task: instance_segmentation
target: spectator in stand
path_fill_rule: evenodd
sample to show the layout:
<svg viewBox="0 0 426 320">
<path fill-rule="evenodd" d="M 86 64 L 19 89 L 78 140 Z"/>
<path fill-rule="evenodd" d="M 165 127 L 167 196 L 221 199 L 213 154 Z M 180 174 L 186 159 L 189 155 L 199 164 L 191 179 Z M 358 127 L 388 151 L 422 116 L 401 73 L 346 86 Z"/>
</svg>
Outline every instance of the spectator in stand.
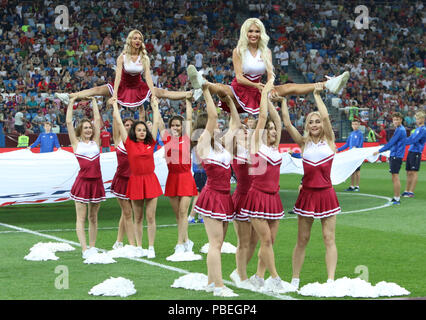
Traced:
<svg viewBox="0 0 426 320">
<path fill-rule="evenodd" d="M 15 115 L 14 120 L 15 118 L 15 129 L 18 133 L 23 134 L 25 133 L 25 120 L 23 112 L 24 108 L 20 107 L 19 106 L 18 111 Z"/>
</svg>

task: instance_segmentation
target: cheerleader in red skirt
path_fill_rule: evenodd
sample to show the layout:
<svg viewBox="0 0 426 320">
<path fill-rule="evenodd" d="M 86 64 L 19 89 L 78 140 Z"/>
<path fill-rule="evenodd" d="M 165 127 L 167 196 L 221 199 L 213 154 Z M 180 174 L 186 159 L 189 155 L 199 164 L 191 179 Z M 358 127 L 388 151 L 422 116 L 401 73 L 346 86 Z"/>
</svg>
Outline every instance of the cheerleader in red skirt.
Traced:
<svg viewBox="0 0 426 320">
<path fill-rule="evenodd" d="M 178 240 L 175 249 L 175 254 L 186 252 L 192 252 L 193 243 L 188 237 L 188 222 L 187 215 L 192 197 L 198 194 L 195 181 L 191 171 L 191 158 L 190 141 L 192 122 L 192 103 L 188 98 L 186 101 L 186 122 L 182 116 L 174 115 L 169 121 L 168 125 L 170 132 L 164 130 L 164 122 L 160 118 L 160 128 L 163 133 L 162 138 L 165 150 L 165 156 L 168 168 L 168 174 L 165 189 L 165 196 L 169 197 L 174 213 L 175 213 L 178 226 Z"/>
<path fill-rule="evenodd" d="M 207 256 L 208 284 L 206 291 L 211 292 L 216 296 L 230 297 L 237 296 L 232 290 L 224 286 L 222 277 L 221 258 L 221 249 L 226 233 L 229 221 L 232 221 L 235 213 L 230 190 L 231 166 L 230 167 L 231 158 L 233 135 L 240 125 L 239 117 L 235 107 L 229 97 L 228 101 L 231 106 L 231 126 L 226 134 L 219 140 L 215 135 L 215 131 L 218 130 L 218 117 L 216 109 L 210 93 L 208 89 L 204 86 L 203 93 L 207 108 L 207 123 L 204 116 L 199 116 L 195 125 L 195 132 L 203 131 L 198 139 L 195 151 L 201 160 L 207 176 L 207 181 L 199 196 L 195 205 L 194 209 L 198 214 L 203 216 L 205 226 L 209 241 L 209 248 Z"/>
<path fill-rule="evenodd" d="M 234 49 L 232 58 L 235 77 L 230 85 L 226 85 L 218 83 L 211 83 L 204 79 L 201 74 L 197 71 L 193 65 L 188 66 L 188 75 L 194 89 L 200 88 L 203 84 L 207 84 L 211 92 L 218 95 L 221 98 L 227 96 L 231 96 L 237 106 L 237 110 L 241 113 L 246 112 L 252 114 L 258 114 L 261 97 L 261 92 L 264 85 L 261 81 L 264 74 L 266 73 L 268 82 L 274 76 L 271 51 L 267 46 L 269 41 L 269 37 L 266 33 L 263 23 L 258 18 L 250 18 L 245 21 L 241 27 L 239 40 L 236 48 Z M 301 84 L 290 83 L 276 86 L 270 94 L 276 98 L 291 95 L 304 95 L 313 92 L 314 88 L 314 83 Z M 319 83 L 331 92 L 335 94 L 339 93 L 346 84 L 350 74 L 346 72 L 341 75 Z M 229 108 L 223 100 L 219 105 L 222 109 L 229 112 Z"/>
<path fill-rule="evenodd" d="M 264 277 L 265 271 L 268 270 L 270 274 L 270 278 L 267 283 L 268 290 L 279 292 L 283 289 L 282 282 L 276 270 L 273 246 L 278 229 L 280 220 L 284 215 L 283 208 L 279 192 L 280 166 L 282 161 L 282 157 L 278 150 L 281 134 L 281 120 L 275 108 L 269 100 L 268 96 L 273 87 L 273 77 L 266 85 L 262 91 L 259 117 L 254 134 L 254 138 L 250 148 L 251 154 L 251 164 L 250 173 L 253 177 L 252 183 L 245 202 L 241 207 L 241 213 L 248 216 L 260 240 L 259 259 L 258 266 L 256 274 L 251 277 L 250 281 L 255 288 L 259 289 L 265 284 Z M 269 110 L 269 118 L 267 116 Z"/>
<path fill-rule="evenodd" d="M 113 121 L 113 135 L 114 145 L 116 146 L 117 164 L 117 169 L 111 184 L 111 191 L 116 197 L 121 209 L 121 215 L 119 223 L 119 227 L 117 236 L 117 240 L 113 246 L 113 249 L 117 249 L 123 247 L 123 237 L 126 233 L 130 245 L 135 247 L 135 230 L 133 222 L 133 211 L 130 199 L 126 195 L 128 182 L 130 175 L 130 165 L 128 159 L 127 152 L 122 139 L 121 134 L 116 121 Z M 123 119 L 123 123 L 126 130 L 128 132 L 135 121 L 131 118 Z M 143 106 L 141 106 L 139 112 L 139 120 L 141 120 L 141 115 L 144 114 Z M 136 248 L 142 257 L 145 251 L 140 247 Z M 112 105 L 112 99 L 108 99 L 108 104 Z"/>
<path fill-rule="evenodd" d="M 141 105 L 152 96 L 174 100 L 181 100 L 192 97 L 192 92 L 169 91 L 164 89 L 154 87 L 151 74 L 149 57 L 145 48 L 143 34 L 138 30 L 133 30 L 128 34 L 123 51 L 118 58 L 115 73 L 115 78 L 114 82 L 88 89 L 75 93 L 55 93 L 55 96 L 67 104 L 70 98 L 84 98 L 94 96 L 100 96 L 111 97 L 121 105 L 127 107 L 137 107 Z M 145 78 L 145 83 L 142 79 L 142 73 Z"/>
<path fill-rule="evenodd" d="M 144 205 L 145 203 L 148 228 L 148 238 L 149 244 L 147 258 L 155 258 L 155 253 L 154 246 L 156 230 L 155 214 L 157 203 L 157 199 L 162 193 L 161 187 L 155 172 L 154 153 L 155 141 L 153 136 L 157 136 L 160 116 L 158 108 L 158 100 L 155 98 L 150 100 L 154 115 L 152 132 L 148 130 L 146 123 L 141 121 L 135 122 L 130 128 L 128 133 L 122 122 L 117 103 L 113 102 L 113 120 L 116 122 L 127 153 L 131 173 L 127 184 L 126 197 L 130 199 L 133 207 L 135 224 L 135 232 L 137 247 L 142 248 Z"/>
<path fill-rule="evenodd" d="M 298 216 L 298 238 L 293 253 L 293 276 L 292 283 L 295 287 L 299 287 L 299 278 L 305 255 L 305 248 L 308 243 L 314 218 L 321 219 L 323 237 L 326 250 L 325 258 L 327 267 L 328 281 L 333 281 L 337 262 L 337 251 L 335 241 L 336 216 L 341 210 L 335 191 L 332 186 L 330 175 L 333 159 L 336 151 L 334 134 L 327 109 L 320 96 L 321 87 L 317 86 L 314 92 L 314 97 L 319 111 L 308 114 L 305 121 L 305 136 L 301 135 L 291 123 L 286 103 L 283 103 L 282 112 L 284 124 L 289 133 L 302 150 L 304 174 L 302 186 L 293 210 Z"/>
<path fill-rule="evenodd" d="M 254 130 L 250 130 L 243 124 L 238 132 L 236 136 L 234 150 L 234 157 L 231 164 L 237 181 L 237 185 L 232 197 L 236 215 L 233 223 L 238 239 L 238 243 L 236 253 L 236 265 L 237 269 L 232 272 L 230 277 L 238 287 L 249 289 L 254 289 L 247 276 L 247 266 L 253 255 L 258 241 L 257 235 L 251 223 L 248 215 L 241 212 L 241 205 L 245 203 L 252 183 L 253 176 L 249 174 L 250 163 L 249 144 L 251 134 Z"/>
<path fill-rule="evenodd" d="M 76 179 L 71 189 L 70 196 L 75 202 L 76 212 L 76 231 L 82 250 L 83 258 L 87 258 L 92 254 L 97 252 L 95 246 L 97 234 L 97 217 L 101 201 L 105 201 L 105 192 L 102 177 L 100 163 L 100 129 L 101 119 L 97 104 L 96 99 L 92 97 L 93 117 L 94 115 L 93 123 L 88 119 L 83 119 L 75 129 L 73 126 L 73 106 L 76 99 L 71 99 L 67 109 L 66 118 L 66 123 L 70 142 L 79 164 L 80 170 Z M 86 214 L 88 214 L 89 226 L 89 244 L 90 248 L 88 250 L 86 239 L 85 228 Z"/>
</svg>

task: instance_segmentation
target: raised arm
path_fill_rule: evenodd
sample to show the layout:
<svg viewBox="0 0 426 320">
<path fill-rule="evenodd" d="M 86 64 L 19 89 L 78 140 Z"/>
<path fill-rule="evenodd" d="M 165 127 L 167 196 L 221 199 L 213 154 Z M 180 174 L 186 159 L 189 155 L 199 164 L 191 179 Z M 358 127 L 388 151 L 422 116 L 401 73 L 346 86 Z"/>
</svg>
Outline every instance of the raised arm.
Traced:
<svg viewBox="0 0 426 320">
<path fill-rule="evenodd" d="M 203 159 L 208 156 L 210 150 L 211 142 L 212 137 L 214 137 L 214 132 L 217 125 L 218 116 L 216 108 L 207 85 L 202 89 L 206 105 L 206 109 L 208 117 L 207 123 L 205 128 L 198 140 L 197 148 L 197 152 L 200 158 Z"/>
<path fill-rule="evenodd" d="M 268 96 L 269 92 L 273 89 L 273 84 L 274 80 L 275 79 L 271 78 L 264 87 L 262 91 L 259 112 L 259 116 L 258 120 L 253 136 L 254 140 L 251 146 L 251 153 L 257 153 L 261 145 L 262 135 L 264 131 L 267 119 L 268 100 L 269 100 Z"/>
<path fill-rule="evenodd" d="M 117 99 L 118 90 L 121 80 L 122 71 L 124 60 L 124 56 L 125 55 L 121 54 L 120 55 L 117 59 L 116 67 L 115 72 L 114 90 L 112 98 L 116 101 Z"/>
<path fill-rule="evenodd" d="M 120 137 L 123 142 L 124 143 L 127 139 L 128 134 L 126 130 L 122 121 L 120 113 L 118 109 L 118 105 L 116 100 L 112 100 L 113 112 L 113 130 L 114 130 L 118 131 L 117 135 Z"/>
<path fill-rule="evenodd" d="M 234 138 L 238 131 L 241 127 L 241 121 L 239 115 L 239 114 L 231 97 L 227 96 L 226 96 L 225 100 L 224 100 L 229 107 L 230 109 L 230 118 L 228 131 L 226 133 L 223 137 L 222 140 L 225 144 L 225 148 L 232 154 L 233 154 L 234 148 Z"/>
<path fill-rule="evenodd" d="M 145 73 L 145 80 L 151 92 L 151 100 L 152 102 L 152 98 L 156 97 L 155 90 L 151 74 L 150 62 L 148 57 L 146 57 L 142 60 L 143 62 Z"/>
<path fill-rule="evenodd" d="M 158 99 L 154 96 L 152 96 L 151 99 L 151 107 L 153 111 L 153 118 L 152 133 L 151 131 L 154 140 L 156 141 L 157 139 L 158 131 L 160 126 L 160 122 L 162 121 L 161 115 L 159 111 L 158 104 Z"/>
<path fill-rule="evenodd" d="M 294 141 L 295 142 L 296 142 L 302 149 L 304 144 L 302 135 L 299 132 L 293 125 L 291 122 L 288 109 L 287 103 L 287 99 L 283 97 L 282 102 L 281 109 L 282 117 L 285 129 L 290 135 Z"/>
<path fill-rule="evenodd" d="M 274 123 L 277 133 L 277 137 L 275 143 L 275 147 L 278 147 L 280 143 L 281 138 L 282 126 L 281 120 L 279 115 L 275 107 L 272 102 L 268 99 L 268 111 L 271 118 Z"/>
<path fill-rule="evenodd" d="M 321 83 L 317 83 L 316 82 L 315 87 L 313 94 L 317 107 L 322 119 L 323 119 L 323 129 L 326 137 L 330 142 L 334 144 L 335 140 L 334 131 L 333 131 L 327 108 L 324 103 L 321 97 L 320 93 L 323 89 Z"/>
<path fill-rule="evenodd" d="M 95 97 L 91 97 L 92 106 L 93 114 L 94 119 L 93 120 L 94 126 L 93 124 L 94 129 L 94 133 L 93 140 L 100 145 L 100 138 L 101 118 L 98 106 L 97 101 Z"/>
<path fill-rule="evenodd" d="M 70 142 L 74 152 L 76 151 L 78 140 L 76 136 L 75 131 L 73 124 L 73 107 L 75 100 L 75 98 L 70 98 L 70 100 L 67 108 L 66 119 L 66 124 Z"/>
<path fill-rule="evenodd" d="M 191 137 L 192 131 L 193 110 L 192 106 L 192 102 L 190 99 L 186 99 L 185 101 L 186 105 L 186 119 L 185 130 L 185 134 L 189 137 Z"/>
</svg>

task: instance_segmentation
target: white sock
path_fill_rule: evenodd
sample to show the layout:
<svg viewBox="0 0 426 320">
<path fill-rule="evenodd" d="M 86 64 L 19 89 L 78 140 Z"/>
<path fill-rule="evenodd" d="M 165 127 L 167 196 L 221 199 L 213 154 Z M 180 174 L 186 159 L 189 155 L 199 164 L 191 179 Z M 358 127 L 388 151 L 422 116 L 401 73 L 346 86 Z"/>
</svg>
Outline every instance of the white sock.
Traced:
<svg viewBox="0 0 426 320">
<path fill-rule="evenodd" d="M 298 288 L 300 283 L 300 279 L 298 278 L 293 278 L 291 281 L 291 285 L 292 285 L 297 288 Z"/>
<path fill-rule="evenodd" d="M 397 201 L 400 201 L 400 197 L 398 196 L 399 197 L 395 197 L 393 198 Z"/>
</svg>

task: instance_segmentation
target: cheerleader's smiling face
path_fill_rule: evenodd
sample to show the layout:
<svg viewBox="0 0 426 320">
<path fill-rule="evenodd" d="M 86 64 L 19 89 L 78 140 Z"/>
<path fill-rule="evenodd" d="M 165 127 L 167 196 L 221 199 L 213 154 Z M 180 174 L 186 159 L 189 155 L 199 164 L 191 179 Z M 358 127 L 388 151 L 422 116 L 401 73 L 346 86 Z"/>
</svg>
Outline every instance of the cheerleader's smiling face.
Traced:
<svg viewBox="0 0 426 320">
<path fill-rule="evenodd" d="M 87 122 L 84 122 L 82 126 L 81 135 L 83 140 L 91 140 L 93 135 L 93 128 L 91 123 L 86 121 Z"/>
<path fill-rule="evenodd" d="M 170 126 L 172 136 L 176 137 L 180 137 L 182 134 L 182 124 L 180 120 L 178 119 L 173 119 Z"/>
<path fill-rule="evenodd" d="M 323 129 L 323 125 L 320 116 L 316 114 L 314 114 L 306 121 L 308 121 L 307 126 L 308 131 L 312 137 L 319 137 L 321 134 Z"/>
<path fill-rule="evenodd" d="M 250 44 L 255 44 L 257 45 L 260 39 L 261 31 L 259 27 L 255 24 L 252 24 L 249 29 L 247 35 L 249 45 Z"/>
<path fill-rule="evenodd" d="M 272 145 L 276 142 L 277 136 L 277 131 L 275 125 L 273 121 L 268 121 L 268 122 L 265 129 L 266 129 L 267 135 L 267 143 L 268 145 Z"/>
<path fill-rule="evenodd" d="M 135 133 L 137 141 L 144 141 L 146 137 L 147 133 L 147 129 L 146 126 L 142 123 L 140 123 L 136 125 L 135 129 Z"/>
</svg>

